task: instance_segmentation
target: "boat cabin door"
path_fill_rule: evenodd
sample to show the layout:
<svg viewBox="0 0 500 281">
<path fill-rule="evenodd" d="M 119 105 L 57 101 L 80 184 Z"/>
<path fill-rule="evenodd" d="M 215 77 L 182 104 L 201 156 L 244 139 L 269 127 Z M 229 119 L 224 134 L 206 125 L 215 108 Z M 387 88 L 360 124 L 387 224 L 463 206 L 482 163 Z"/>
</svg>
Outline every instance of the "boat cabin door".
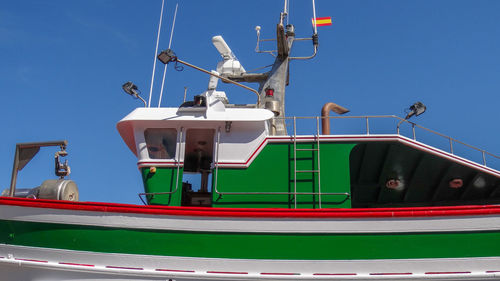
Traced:
<svg viewBox="0 0 500 281">
<path fill-rule="evenodd" d="M 184 165 L 182 191 L 182 206 L 211 206 L 212 202 L 212 190 L 211 186 L 212 172 L 212 165 L 214 157 L 214 139 L 215 129 L 188 129 L 186 133 L 185 144 Z"/>
</svg>

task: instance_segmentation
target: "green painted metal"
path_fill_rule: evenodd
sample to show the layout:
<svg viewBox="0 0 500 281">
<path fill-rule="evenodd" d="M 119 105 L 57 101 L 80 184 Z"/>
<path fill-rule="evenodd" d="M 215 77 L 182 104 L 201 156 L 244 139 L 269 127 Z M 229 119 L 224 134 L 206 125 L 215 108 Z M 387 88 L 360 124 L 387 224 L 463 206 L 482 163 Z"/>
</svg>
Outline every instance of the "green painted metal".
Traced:
<svg viewBox="0 0 500 281">
<path fill-rule="evenodd" d="M 217 190 L 224 195 L 213 193 L 213 206 L 222 207 L 265 208 L 273 207 L 294 208 L 296 199 L 298 208 L 319 208 L 319 196 L 310 194 L 306 195 L 299 195 L 295 199 L 293 194 L 258 194 L 254 195 L 242 194 L 225 194 L 223 193 L 254 192 L 264 193 L 281 192 L 294 193 L 296 184 L 297 193 L 315 193 L 319 192 L 318 174 L 313 172 L 294 173 L 295 163 L 297 171 L 306 171 L 318 170 L 317 151 L 312 150 L 317 148 L 317 143 L 297 143 L 296 159 L 294 159 L 294 143 L 271 143 L 266 146 L 247 169 L 227 169 L 220 168 L 218 172 Z M 356 144 L 346 143 L 320 143 L 320 169 L 321 193 L 350 193 L 349 161 L 349 155 L 352 148 Z M 350 208 L 350 199 L 343 195 L 322 195 L 321 199 L 322 207 L 331 207 Z"/>
<path fill-rule="evenodd" d="M 215 258 L 305 260 L 338 260 L 439 258 L 480 257 L 498 256 L 500 252 L 500 232 L 428 233 L 354 234 L 252 233 L 230 233 L 184 232 L 114 228 L 96 226 L 41 223 L 1 220 L 0 225 L 0 243 L 4 244 L 110 253 L 116 253 Z"/>
<path fill-rule="evenodd" d="M 273 143 L 266 145 L 248 168 L 218 168 L 217 190 L 222 193 L 254 192 L 263 193 L 291 193 L 289 194 L 257 194 L 253 195 L 245 194 L 231 194 L 221 195 L 213 192 L 213 205 L 219 207 L 264 208 L 274 207 L 289 208 L 294 208 L 296 199 L 298 208 L 316 208 L 320 207 L 319 196 L 315 194 L 299 195 L 295 198 L 293 194 L 295 190 L 295 183 L 297 193 L 319 193 L 318 173 L 311 172 L 301 173 L 294 173 L 295 165 L 298 171 L 311 170 L 318 170 L 318 155 L 316 142 L 306 143 L 297 143 L 296 159 L 294 157 L 294 143 Z M 350 193 L 349 158 L 350 151 L 356 145 L 351 143 L 320 143 L 321 193 Z M 176 193 L 177 168 L 157 167 L 155 173 L 151 173 L 149 168 L 142 168 L 142 175 L 146 193 L 174 192 L 170 194 L 147 195 L 148 203 L 175 206 L 181 206 L 183 167 L 180 167 L 178 187 Z M 344 195 L 321 195 L 321 208 L 350 208 L 350 198 Z M 211 190 L 215 190 L 214 185 Z"/>
<path fill-rule="evenodd" d="M 152 173 L 150 167 L 140 169 L 142 176 L 146 193 L 155 193 L 170 192 L 166 194 L 147 195 L 146 198 L 149 204 L 156 205 L 181 206 L 182 177 L 183 171 L 182 166 L 179 170 L 179 174 L 177 187 L 176 191 L 177 167 L 157 167 L 156 172 Z"/>
</svg>

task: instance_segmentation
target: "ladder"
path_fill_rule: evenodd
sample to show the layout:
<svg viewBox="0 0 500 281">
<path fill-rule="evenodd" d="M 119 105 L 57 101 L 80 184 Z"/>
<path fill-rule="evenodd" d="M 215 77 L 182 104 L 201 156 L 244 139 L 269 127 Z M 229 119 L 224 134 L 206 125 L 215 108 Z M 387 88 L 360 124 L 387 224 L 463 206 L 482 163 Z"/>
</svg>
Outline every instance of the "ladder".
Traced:
<svg viewBox="0 0 500 281">
<path fill-rule="evenodd" d="M 295 210 L 297 207 L 297 175 L 301 173 L 309 173 L 317 176 L 318 188 L 318 193 L 313 192 L 312 194 L 313 196 L 318 195 L 319 208 L 321 208 L 321 195 L 320 166 L 320 149 L 319 126 L 319 117 L 316 117 L 317 132 L 315 136 L 316 144 L 316 148 L 301 148 L 297 148 L 296 117 L 293 117 L 293 131 L 294 129 L 293 138 L 293 151 L 294 173 L 294 204 Z M 318 169 L 314 169 L 314 165 L 312 165 L 312 169 L 308 170 L 297 170 L 297 151 L 310 151 L 316 154 L 317 163 L 316 168 Z M 314 181 L 312 184 L 314 185 Z"/>
</svg>

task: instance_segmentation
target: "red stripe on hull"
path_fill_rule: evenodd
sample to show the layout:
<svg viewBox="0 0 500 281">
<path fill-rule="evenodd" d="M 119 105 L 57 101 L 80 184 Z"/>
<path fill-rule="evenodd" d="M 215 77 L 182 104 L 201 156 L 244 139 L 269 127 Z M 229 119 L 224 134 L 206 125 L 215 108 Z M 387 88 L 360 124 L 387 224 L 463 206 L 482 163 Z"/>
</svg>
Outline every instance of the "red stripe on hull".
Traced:
<svg viewBox="0 0 500 281">
<path fill-rule="evenodd" d="M 376 208 L 331 209 L 292 209 L 264 208 L 260 209 L 252 208 L 245 209 L 239 208 L 184 207 L 152 206 L 110 203 L 90 202 L 78 202 L 20 198 L 0 197 L 0 205 L 68 210 L 98 212 L 123 213 L 128 213 L 158 215 L 179 216 L 210 217 L 234 217 L 279 218 L 367 218 L 400 217 L 430 217 L 453 216 L 465 216 L 496 215 L 500 214 L 500 206 L 494 205 L 457 206 L 441 207 Z"/>
</svg>

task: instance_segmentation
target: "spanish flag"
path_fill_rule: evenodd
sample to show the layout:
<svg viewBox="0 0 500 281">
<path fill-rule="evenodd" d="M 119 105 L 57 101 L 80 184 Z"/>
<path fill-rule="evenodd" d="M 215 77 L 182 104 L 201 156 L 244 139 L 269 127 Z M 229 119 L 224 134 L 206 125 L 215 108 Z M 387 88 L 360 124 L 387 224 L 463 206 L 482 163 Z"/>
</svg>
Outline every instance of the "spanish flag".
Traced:
<svg viewBox="0 0 500 281">
<path fill-rule="evenodd" d="M 313 27 L 316 23 L 316 27 L 323 26 L 327 26 L 332 25 L 332 22 L 331 17 L 316 17 L 318 18 L 313 18 L 312 21 Z"/>
</svg>

